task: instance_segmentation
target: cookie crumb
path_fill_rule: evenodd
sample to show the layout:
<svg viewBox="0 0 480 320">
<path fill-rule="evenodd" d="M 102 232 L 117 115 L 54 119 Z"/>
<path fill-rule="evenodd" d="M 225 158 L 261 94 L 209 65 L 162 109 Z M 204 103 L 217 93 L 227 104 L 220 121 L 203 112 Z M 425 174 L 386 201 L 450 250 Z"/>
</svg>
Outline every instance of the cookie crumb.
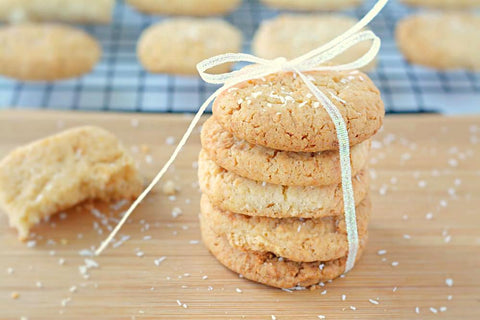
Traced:
<svg viewBox="0 0 480 320">
<path fill-rule="evenodd" d="M 167 180 L 163 185 L 162 190 L 165 195 L 174 195 L 176 194 L 178 190 L 175 184 L 172 180 Z"/>
<path fill-rule="evenodd" d="M 151 150 L 149 146 L 145 144 L 142 144 L 140 147 L 141 152 L 144 154 L 150 153 L 148 152 Z"/>
<path fill-rule="evenodd" d="M 173 208 L 171 213 L 173 218 L 177 218 L 178 216 L 182 215 L 183 212 L 182 211 L 179 207 L 175 207 Z"/>
<path fill-rule="evenodd" d="M 12 292 L 11 294 L 11 298 L 14 299 L 18 299 L 20 296 L 21 295 L 17 292 Z"/>
</svg>

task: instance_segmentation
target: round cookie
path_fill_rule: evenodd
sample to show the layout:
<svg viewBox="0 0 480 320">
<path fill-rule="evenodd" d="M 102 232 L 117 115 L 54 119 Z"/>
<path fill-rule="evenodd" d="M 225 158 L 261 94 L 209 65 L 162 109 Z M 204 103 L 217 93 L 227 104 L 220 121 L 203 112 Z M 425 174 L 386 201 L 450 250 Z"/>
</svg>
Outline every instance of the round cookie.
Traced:
<svg viewBox="0 0 480 320">
<path fill-rule="evenodd" d="M 293 186 L 297 185 L 302 186 L 324 185 L 337 184 L 341 182 L 341 171 L 338 151 L 327 151 L 311 153 L 304 153 L 281 151 L 251 144 L 243 140 L 238 139 L 219 125 L 215 117 L 211 117 L 203 124 L 201 135 L 202 147 L 208 153 L 208 157 L 221 167 L 240 176 L 253 180 L 275 184 Z M 367 163 L 370 147 L 370 139 L 351 147 L 351 156 L 352 176 L 356 175 Z"/>
<path fill-rule="evenodd" d="M 0 27 L 0 74 L 9 77 L 21 80 L 48 81 L 63 79 L 79 76 L 90 71 L 95 66 L 101 55 L 101 49 L 96 40 L 82 30 L 59 24 L 21 24 Z"/>
<path fill-rule="evenodd" d="M 23 23 L 31 21 L 62 21 L 68 23 L 95 24 L 99 23 L 104 24 L 110 23 L 112 19 L 112 13 L 116 0 L 2 0 L 0 3 L 0 21 L 4 21 L 10 23 Z"/>
<path fill-rule="evenodd" d="M 453 12 L 448 12 L 444 13 L 426 13 L 409 16 L 398 23 L 396 30 L 396 37 L 398 46 L 406 58 L 409 62 L 426 66 L 442 70 L 447 69 L 459 69 L 480 70 L 480 39 L 479 35 L 480 25 L 480 17 L 473 14 Z"/>
<path fill-rule="evenodd" d="M 223 210 L 253 216 L 262 216 L 276 218 L 287 218 L 291 217 L 314 218 L 343 214 L 343 198 L 341 185 L 317 186 L 304 187 L 300 186 L 283 186 L 250 180 L 227 171 L 208 158 L 207 154 L 202 150 L 199 157 L 198 168 L 199 181 L 201 189 L 209 198 L 212 204 Z M 356 206 L 365 198 L 368 192 L 368 175 L 367 170 L 363 170 L 352 179 Z"/>
<path fill-rule="evenodd" d="M 278 219 L 266 217 L 254 217 L 228 212 L 212 206 L 205 193 L 201 199 L 201 214 L 215 233 L 226 237 L 230 245 L 241 250 L 248 250 L 269 252 L 293 261 L 303 262 L 326 261 L 340 258 L 346 255 L 348 251 L 348 242 L 344 216 L 332 216 L 314 219 L 308 219 L 288 218 Z M 367 228 L 371 207 L 368 197 L 356 208 L 358 234 L 361 239 L 367 232 Z"/>
<path fill-rule="evenodd" d="M 413 6 L 422 6 L 441 9 L 453 9 L 472 8 L 480 6 L 480 0 L 400 0 L 405 4 Z"/>
<path fill-rule="evenodd" d="M 240 51 L 242 40 L 242 34 L 238 29 L 223 20 L 217 19 L 179 18 L 173 18 L 154 25 L 146 29 L 142 34 L 137 46 L 137 54 L 140 61 L 144 68 L 150 72 L 157 73 L 189 74 L 194 75 L 198 74 L 196 67 L 197 63 L 207 58 L 223 53 Z M 211 72 L 215 72 L 222 73 L 230 70 L 232 64 L 225 64 L 211 69 Z"/>
<path fill-rule="evenodd" d="M 274 149 L 298 152 L 313 152 L 338 149 L 338 142 L 335 127 L 327 112 L 311 93 L 298 75 L 291 72 L 279 72 L 260 79 L 254 79 L 240 83 L 221 93 L 213 104 L 213 114 L 222 127 L 240 139 Z M 323 91 L 330 98 L 344 118 L 348 130 L 351 145 L 355 145 L 368 139 L 378 131 L 382 124 L 384 116 L 384 107 L 380 93 L 368 76 L 358 71 L 314 71 L 305 73 L 319 89 Z"/>
<path fill-rule="evenodd" d="M 301 11 L 324 10 L 337 10 L 342 9 L 353 6 L 359 5 L 361 2 L 361 0 L 262 0 L 263 3 L 274 8 L 290 10 Z"/>
<path fill-rule="evenodd" d="M 284 57 L 290 60 L 300 56 L 328 42 L 346 31 L 359 21 L 346 15 L 332 14 L 328 15 L 324 14 L 317 15 L 305 14 L 298 15 L 284 14 L 273 19 L 264 21 L 256 33 L 252 45 L 252 49 L 255 55 L 268 59 L 273 59 L 279 57 Z M 369 50 L 371 43 L 367 41 L 358 44 L 349 49 L 345 52 L 329 61 L 329 63 L 337 64 L 343 64 L 351 62 L 361 57 Z M 363 68 L 363 70 L 371 70 L 375 65 L 375 60 Z"/>
<path fill-rule="evenodd" d="M 267 285 L 280 288 L 291 288 L 297 286 L 307 287 L 336 278 L 342 274 L 345 269 L 346 257 L 325 262 L 318 261 L 314 262 L 296 262 L 276 256 L 272 253 L 237 249 L 231 246 L 226 238 L 217 234 L 211 229 L 207 220 L 200 216 L 200 220 L 202 237 L 204 243 L 211 253 L 225 266 L 231 270 L 242 275 L 246 278 Z M 356 261 L 360 259 L 367 241 L 368 234 L 364 238 L 360 239 L 360 245 Z"/>
<path fill-rule="evenodd" d="M 138 10 L 144 13 L 149 14 L 175 15 L 198 16 L 203 16 L 224 14 L 232 11 L 241 4 L 241 0 L 127 0 L 127 2 Z"/>
</svg>

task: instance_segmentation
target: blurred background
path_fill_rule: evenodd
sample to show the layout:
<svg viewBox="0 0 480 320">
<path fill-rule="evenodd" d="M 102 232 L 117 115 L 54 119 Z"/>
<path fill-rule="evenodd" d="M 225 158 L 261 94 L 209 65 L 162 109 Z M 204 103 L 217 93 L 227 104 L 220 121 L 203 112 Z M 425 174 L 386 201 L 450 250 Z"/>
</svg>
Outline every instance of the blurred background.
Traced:
<svg viewBox="0 0 480 320">
<path fill-rule="evenodd" d="M 78 26 L 96 38 L 101 44 L 103 51 L 102 59 L 92 72 L 79 78 L 53 82 L 27 82 L 17 81 L 0 76 L 0 109 L 15 108 L 26 108 L 68 110 L 141 112 L 171 112 L 175 113 L 194 112 L 201 104 L 217 87 L 205 83 L 198 77 L 161 74 L 152 74 L 144 70 L 137 59 L 136 50 L 137 41 L 144 29 L 165 18 L 158 16 L 149 16 L 136 11 L 121 0 L 116 2 L 111 25 L 100 25 Z M 379 16 L 370 24 L 370 28 L 383 40 L 377 67 L 369 75 L 381 91 L 386 107 L 387 113 L 416 113 L 435 112 L 447 114 L 480 113 L 480 73 L 465 71 L 450 71 L 444 72 L 409 64 L 397 49 L 394 37 L 395 26 L 399 19 L 423 9 L 404 6 L 396 0 L 392 0 Z M 262 20 L 275 17 L 280 11 L 264 6 L 257 0 L 244 0 L 241 6 L 232 13 L 222 18 L 228 21 L 242 30 L 244 36 L 243 51 L 249 53 L 252 38 Z M 340 12 L 360 19 L 371 7 L 375 1 L 364 1 L 361 5 L 353 9 L 348 9 Z"/>
</svg>

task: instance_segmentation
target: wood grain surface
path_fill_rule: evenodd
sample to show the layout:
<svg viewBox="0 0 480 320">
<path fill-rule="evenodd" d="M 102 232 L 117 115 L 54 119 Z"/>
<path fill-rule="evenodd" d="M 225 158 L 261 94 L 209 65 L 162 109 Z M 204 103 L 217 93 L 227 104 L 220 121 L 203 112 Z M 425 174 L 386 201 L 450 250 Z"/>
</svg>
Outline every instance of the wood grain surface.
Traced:
<svg viewBox="0 0 480 320">
<path fill-rule="evenodd" d="M 0 214 L 0 319 L 312 319 L 385 319 L 480 319 L 480 117 L 453 118 L 415 115 L 387 117 L 384 129 L 375 139 L 371 160 L 373 211 L 370 227 L 370 241 L 364 257 L 346 277 L 327 284 L 323 290 L 290 292 L 274 289 L 242 279 L 219 264 L 202 245 L 198 226 L 199 198 L 195 161 L 200 148 L 198 129 L 164 180 L 173 180 L 180 189 L 177 196 L 168 198 L 158 187 L 138 209 L 117 238 L 126 240 L 116 248 L 110 247 L 102 256 L 92 258 L 99 266 L 90 268 L 84 276 L 78 266 L 85 266 L 86 253 L 101 242 L 126 206 L 121 203 L 111 204 L 88 203 L 57 216 L 35 228 L 35 235 L 29 244 L 19 242 L 15 231 L 9 228 L 6 215 Z M 158 115 L 0 111 L 0 158 L 19 145 L 73 126 L 87 124 L 98 125 L 115 132 L 133 152 L 146 179 L 151 179 L 173 150 L 172 139 L 179 140 L 191 117 L 186 115 Z M 181 216 L 173 217 L 172 211 L 181 212 Z"/>
</svg>

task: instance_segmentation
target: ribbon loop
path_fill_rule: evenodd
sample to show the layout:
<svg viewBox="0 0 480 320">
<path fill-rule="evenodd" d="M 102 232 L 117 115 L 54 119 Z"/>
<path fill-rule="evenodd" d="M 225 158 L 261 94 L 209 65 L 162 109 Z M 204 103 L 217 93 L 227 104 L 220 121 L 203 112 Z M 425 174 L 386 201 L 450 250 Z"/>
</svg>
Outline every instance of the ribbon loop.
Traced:
<svg viewBox="0 0 480 320">
<path fill-rule="evenodd" d="M 368 51 L 356 60 L 347 64 L 331 66 L 327 69 L 322 70 L 349 70 L 358 69 L 373 61 L 379 50 L 381 41 L 372 31 L 364 31 L 353 35 L 338 44 L 334 47 L 321 52 L 307 60 L 303 61 L 300 59 L 295 59 L 294 64 L 297 64 L 297 68 L 300 70 L 320 70 L 322 64 L 333 59 L 359 43 L 370 40 L 373 41 Z"/>
</svg>

